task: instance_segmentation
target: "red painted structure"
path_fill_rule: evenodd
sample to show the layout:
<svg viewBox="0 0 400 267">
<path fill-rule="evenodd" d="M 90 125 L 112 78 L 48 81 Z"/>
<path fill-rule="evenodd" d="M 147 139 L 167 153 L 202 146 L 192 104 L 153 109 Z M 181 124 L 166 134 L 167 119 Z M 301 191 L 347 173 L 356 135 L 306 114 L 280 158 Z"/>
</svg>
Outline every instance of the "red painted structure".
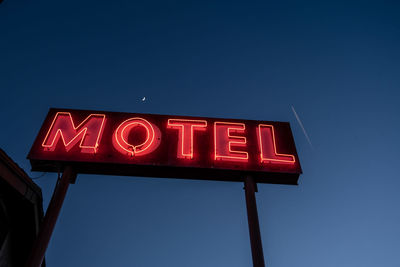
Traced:
<svg viewBox="0 0 400 267">
<path fill-rule="evenodd" d="M 178 178 L 242 181 L 247 174 L 255 178 L 256 182 L 267 183 L 296 184 L 301 170 L 289 123 L 262 121 L 162 115 L 91 111 L 83 110 L 50 109 L 28 156 L 34 171 L 62 171 L 66 165 L 71 166 L 79 173 L 87 173 Z"/>
</svg>

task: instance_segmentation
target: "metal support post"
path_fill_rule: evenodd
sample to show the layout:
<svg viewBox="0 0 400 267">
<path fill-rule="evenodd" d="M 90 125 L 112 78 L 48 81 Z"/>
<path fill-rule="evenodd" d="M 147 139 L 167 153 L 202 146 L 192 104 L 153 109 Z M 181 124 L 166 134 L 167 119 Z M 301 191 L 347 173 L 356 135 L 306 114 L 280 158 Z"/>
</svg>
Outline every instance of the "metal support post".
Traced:
<svg viewBox="0 0 400 267">
<path fill-rule="evenodd" d="M 44 218 L 42 224 L 41 224 L 39 233 L 34 243 L 32 248 L 31 253 L 25 266 L 28 267 L 40 267 L 43 261 L 45 253 L 57 220 L 59 214 L 65 197 L 70 183 L 76 179 L 76 174 L 70 166 L 67 166 L 64 170 L 63 174 L 61 178 L 57 183 L 55 188 Z"/>
<path fill-rule="evenodd" d="M 252 253 L 253 267 L 265 267 L 264 256 L 263 254 L 262 243 L 260 232 L 256 201 L 255 194 L 258 190 L 257 191 L 257 186 L 255 182 L 253 177 L 247 176 L 245 179 L 245 188 L 244 186 L 245 191 L 247 212 L 249 229 L 250 239 Z"/>
</svg>

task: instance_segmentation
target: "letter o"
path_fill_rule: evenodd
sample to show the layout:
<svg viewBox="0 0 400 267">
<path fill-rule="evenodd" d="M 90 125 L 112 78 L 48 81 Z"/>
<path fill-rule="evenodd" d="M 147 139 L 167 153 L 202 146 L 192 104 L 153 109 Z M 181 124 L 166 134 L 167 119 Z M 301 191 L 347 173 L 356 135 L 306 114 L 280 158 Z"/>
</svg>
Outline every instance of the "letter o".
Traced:
<svg viewBox="0 0 400 267">
<path fill-rule="evenodd" d="M 141 156 L 146 155 L 152 152 L 159 146 L 161 139 L 161 133 L 157 126 L 142 118 L 136 117 L 135 118 L 131 118 L 124 121 L 118 126 L 114 133 L 113 138 L 113 145 L 120 153 L 124 154 L 128 154 L 131 156 Z M 143 127 L 146 131 L 146 140 L 140 144 L 130 144 L 128 141 L 128 137 L 131 132 L 135 130 L 136 127 Z"/>
</svg>

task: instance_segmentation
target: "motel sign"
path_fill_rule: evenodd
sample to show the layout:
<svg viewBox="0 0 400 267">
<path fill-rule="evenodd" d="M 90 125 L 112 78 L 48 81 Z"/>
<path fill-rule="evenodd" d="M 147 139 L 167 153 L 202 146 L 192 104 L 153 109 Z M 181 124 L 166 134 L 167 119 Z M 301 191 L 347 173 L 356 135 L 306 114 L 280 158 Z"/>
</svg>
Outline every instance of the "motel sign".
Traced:
<svg viewBox="0 0 400 267">
<path fill-rule="evenodd" d="M 254 267 L 265 267 L 255 196 L 257 189 L 257 183 L 297 184 L 301 169 L 289 123 L 285 122 L 229 119 L 164 115 L 57 109 L 50 109 L 48 114 L 39 132 L 28 156 L 33 171 L 54 172 L 63 172 L 62 178 L 57 183 L 38 236 L 32 249 L 26 267 L 40 267 L 69 186 L 74 183 L 79 173 L 156 177 L 161 177 L 244 182 L 251 249 Z"/>
<path fill-rule="evenodd" d="M 62 166 L 71 165 L 80 173 L 88 173 L 200 179 L 227 180 L 242 180 L 244 174 L 250 174 L 256 178 L 257 182 L 268 183 L 296 184 L 301 170 L 289 124 L 284 122 L 277 122 L 178 116 L 73 110 L 51 109 L 40 131 L 28 157 L 31 161 L 33 170 L 40 171 L 58 171 Z"/>
</svg>

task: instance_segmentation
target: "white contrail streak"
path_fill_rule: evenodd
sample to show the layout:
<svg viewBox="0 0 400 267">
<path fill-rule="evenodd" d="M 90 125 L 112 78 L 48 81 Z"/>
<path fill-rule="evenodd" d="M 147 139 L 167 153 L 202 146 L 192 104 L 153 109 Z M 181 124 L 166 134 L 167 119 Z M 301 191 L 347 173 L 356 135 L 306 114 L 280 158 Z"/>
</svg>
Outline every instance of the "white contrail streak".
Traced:
<svg viewBox="0 0 400 267">
<path fill-rule="evenodd" d="M 297 113 L 292 105 L 291 104 L 291 108 L 300 126 L 301 127 L 304 134 L 306 138 L 312 149 L 314 149 L 314 148 L 308 135 Z"/>
</svg>

